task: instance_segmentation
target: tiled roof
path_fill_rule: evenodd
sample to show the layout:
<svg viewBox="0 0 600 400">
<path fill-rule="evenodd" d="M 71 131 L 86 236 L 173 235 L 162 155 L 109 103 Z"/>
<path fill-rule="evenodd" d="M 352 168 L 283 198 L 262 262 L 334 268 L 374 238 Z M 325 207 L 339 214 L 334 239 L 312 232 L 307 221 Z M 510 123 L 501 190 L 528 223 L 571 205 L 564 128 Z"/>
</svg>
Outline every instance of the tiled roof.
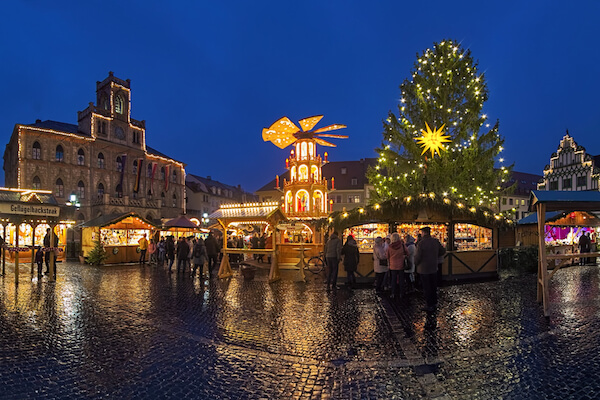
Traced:
<svg viewBox="0 0 600 400">
<path fill-rule="evenodd" d="M 77 125 L 49 120 L 43 121 L 37 120 L 35 123 L 26 125 L 24 126 L 29 126 L 44 129 L 59 131 L 78 135 L 84 137 L 91 137 L 90 135 L 83 132 L 79 131 Z"/>
<path fill-rule="evenodd" d="M 28 193 L 24 192 L 14 191 L 4 189 L 0 189 L 0 201 L 7 202 L 13 202 L 34 203 L 50 205 L 59 205 L 55 198 L 52 194 L 40 193 L 35 194 L 39 200 L 31 198 L 31 193 L 35 193 L 35 190 Z"/>
</svg>

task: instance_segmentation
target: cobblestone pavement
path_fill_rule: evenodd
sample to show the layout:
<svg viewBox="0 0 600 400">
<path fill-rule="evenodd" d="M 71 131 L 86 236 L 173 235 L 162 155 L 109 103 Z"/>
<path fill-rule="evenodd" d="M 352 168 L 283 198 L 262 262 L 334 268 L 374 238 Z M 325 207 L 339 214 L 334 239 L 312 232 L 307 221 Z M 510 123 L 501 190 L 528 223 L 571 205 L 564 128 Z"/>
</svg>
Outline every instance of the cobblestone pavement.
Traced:
<svg viewBox="0 0 600 400">
<path fill-rule="evenodd" d="M 420 310 L 423 305 L 418 294 L 398 303 L 376 296 L 370 287 L 352 290 L 341 289 L 327 293 L 318 276 L 309 275 L 306 283 L 296 281 L 297 272 L 282 271 L 283 280 L 269 285 L 266 281 L 267 270 L 260 270 L 253 282 L 243 280 L 238 274 L 226 280 L 192 278 L 188 275 L 169 274 L 162 268 L 133 265 L 93 267 L 70 263 L 61 263 L 56 284 L 31 276 L 28 264 L 20 267 L 20 284 L 15 288 L 13 267 L 7 264 L 6 275 L 0 278 L 0 399 L 52 398 L 94 399 L 99 398 L 132 399 L 142 398 L 257 399 L 289 398 L 376 399 L 533 399 L 600 398 L 600 333 L 600 273 L 597 266 L 577 267 L 560 270 L 553 279 L 551 288 L 552 316 L 547 320 L 536 302 L 535 275 L 505 276 L 496 281 L 448 286 L 440 289 L 440 311 L 430 316 Z"/>
</svg>

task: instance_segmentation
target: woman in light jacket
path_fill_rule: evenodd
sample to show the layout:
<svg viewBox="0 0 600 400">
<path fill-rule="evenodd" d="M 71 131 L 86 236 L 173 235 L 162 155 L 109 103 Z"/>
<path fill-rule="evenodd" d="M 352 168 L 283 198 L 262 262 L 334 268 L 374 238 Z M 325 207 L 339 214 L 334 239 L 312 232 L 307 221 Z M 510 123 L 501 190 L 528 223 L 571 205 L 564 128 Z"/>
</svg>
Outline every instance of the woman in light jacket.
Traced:
<svg viewBox="0 0 600 400">
<path fill-rule="evenodd" d="M 386 274 L 389 270 L 388 262 L 386 252 L 386 248 L 385 243 L 382 237 L 376 237 L 375 242 L 373 249 L 374 271 L 376 275 L 376 293 L 382 293 L 384 289 L 384 279 Z"/>
<path fill-rule="evenodd" d="M 394 232 L 391 237 L 391 243 L 387 250 L 387 255 L 391 277 L 392 292 L 389 298 L 402 298 L 404 295 L 404 261 L 408 253 L 405 243 L 397 232 Z"/>
</svg>

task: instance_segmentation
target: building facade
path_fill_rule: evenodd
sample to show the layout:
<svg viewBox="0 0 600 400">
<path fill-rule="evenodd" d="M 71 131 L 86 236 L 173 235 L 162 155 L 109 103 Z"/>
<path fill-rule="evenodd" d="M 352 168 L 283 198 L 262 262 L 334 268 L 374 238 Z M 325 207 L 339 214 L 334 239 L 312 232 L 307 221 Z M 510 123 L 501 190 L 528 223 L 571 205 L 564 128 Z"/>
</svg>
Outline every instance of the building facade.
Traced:
<svg viewBox="0 0 600 400">
<path fill-rule="evenodd" d="M 367 158 L 356 161 L 332 161 L 328 162 L 322 166 L 322 179 L 326 179 L 330 182 L 329 185 L 327 212 L 349 210 L 358 207 L 364 207 L 369 203 L 370 193 L 373 189 L 373 186 L 369 184 L 366 175 L 368 165 L 375 166 L 377 160 L 374 158 Z M 256 192 L 261 201 L 283 201 L 283 192 L 276 187 L 277 181 L 274 179 Z M 288 171 L 279 178 L 282 182 L 290 180 L 290 171 Z"/>
<path fill-rule="evenodd" d="M 243 190 L 240 185 L 236 186 L 228 185 L 212 179 L 211 176 L 203 177 L 192 174 L 186 174 L 186 189 L 187 201 L 186 208 L 187 216 L 191 218 L 197 218 L 200 222 L 205 216 L 205 214 L 209 215 L 219 209 L 222 204 L 243 203 L 250 203 L 258 201 L 258 196 Z"/>
<path fill-rule="evenodd" d="M 512 171 L 511 176 L 504 184 L 508 187 L 514 186 L 512 193 L 499 197 L 497 211 L 502 212 L 510 212 L 509 214 L 516 220 L 522 219 L 530 214 L 529 209 L 530 194 L 532 190 L 536 190 L 538 182 L 543 178 L 541 175 Z"/>
<path fill-rule="evenodd" d="M 90 103 L 86 109 L 78 113 L 78 125 L 53 121 L 37 121 L 32 124 L 16 124 L 9 142 L 6 146 L 4 156 L 5 185 L 9 187 L 51 190 L 58 201 L 64 204 L 74 195 L 80 206 L 75 216 L 78 221 L 85 221 L 102 215 L 132 211 L 150 220 L 156 221 L 162 218 L 173 218 L 185 212 L 185 164 L 173 159 L 146 145 L 145 121 L 131 118 L 131 97 L 130 80 L 120 80 L 109 71 L 109 77 L 96 84 L 96 105 Z"/>
<path fill-rule="evenodd" d="M 577 144 L 567 131 L 566 134 L 560 142 L 557 151 L 550 156 L 550 164 L 546 165 L 543 172 L 544 174 L 537 186 L 538 190 L 582 191 L 592 190 L 597 191 L 599 187 L 600 171 L 598 167 L 598 158 L 587 153 L 585 148 Z"/>
</svg>

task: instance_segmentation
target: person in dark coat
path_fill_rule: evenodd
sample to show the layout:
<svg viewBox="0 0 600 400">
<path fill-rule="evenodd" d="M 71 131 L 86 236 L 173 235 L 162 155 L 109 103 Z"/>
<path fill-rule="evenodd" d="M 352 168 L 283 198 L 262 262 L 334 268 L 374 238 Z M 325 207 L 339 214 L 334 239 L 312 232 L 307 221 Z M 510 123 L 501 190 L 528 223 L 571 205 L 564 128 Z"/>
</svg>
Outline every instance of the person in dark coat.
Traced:
<svg viewBox="0 0 600 400">
<path fill-rule="evenodd" d="M 192 276 L 195 276 L 198 267 L 200 272 L 199 275 L 201 279 L 203 276 L 203 269 L 205 261 L 207 257 L 206 247 L 202 238 L 198 238 L 194 244 L 192 255 L 193 267 Z"/>
<path fill-rule="evenodd" d="M 585 232 L 580 236 L 579 241 L 579 245 L 580 253 L 589 253 L 591 248 L 591 241 L 589 236 L 587 236 Z M 588 259 L 584 257 L 580 257 L 580 265 L 585 265 L 588 261 Z"/>
<path fill-rule="evenodd" d="M 177 256 L 177 271 L 179 274 L 179 271 L 185 272 L 186 267 L 188 259 L 188 256 L 190 252 L 190 247 L 187 242 L 183 237 L 179 237 L 177 244 L 177 250 L 176 248 Z"/>
<path fill-rule="evenodd" d="M 437 307 L 437 278 L 438 258 L 444 255 L 446 250 L 439 241 L 431 236 L 431 231 L 430 227 L 421 227 L 422 239 L 418 242 L 415 254 L 415 260 L 416 270 L 419 275 L 422 284 L 423 294 L 426 302 L 426 306 L 423 310 L 429 312 L 434 312 Z"/>
<path fill-rule="evenodd" d="M 205 245 L 207 254 L 208 262 L 208 272 L 210 276 L 214 268 L 218 262 L 219 246 L 216 239 L 210 231 L 205 241 Z"/>
<path fill-rule="evenodd" d="M 351 289 L 356 283 L 356 278 L 355 273 L 358 267 L 360 256 L 359 250 L 356 242 L 353 236 L 349 235 L 345 243 L 342 248 L 341 253 L 343 257 L 343 261 L 344 269 L 347 273 L 347 284 Z"/>
<path fill-rule="evenodd" d="M 171 269 L 174 262 L 175 256 L 175 245 L 174 241 L 173 236 L 168 236 L 165 242 L 165 246 L 166 256 L 168 260 L 168 269 L 169 273 L 171 273 Z"/>
<path fill-rule="evenodd" d="M 46 231 L 46 235 L 44 237 L 43 242 L 44 248 L 49 249 L 51 245 L 51 229 L 47 227 Z M 44 258 L 45 262 L 46 269 L 45 274 L 49 274 L 50 251 L 51 250 L 45 250 Z"/>
<path fill-rule="evenodd" d="M 325 255 L 329 272 L 327 280 L 327 288 L 328 290 L 332 287 L 337 290 L 337 279 L 339 263 L 341 257 L 342 241 L 338 236 L 338 232 L 333 232 L 330 236 L 326 244 L 325 249 Z"/>
<path fill-rule="evenodd" d="M 42 276 L 42 272 L 44 259 L 44 256 L 41 245 L 40 247 L 39 245 L 35 254 L 35 260 L 37 264 L 38 279 Z"/>
</svg>

